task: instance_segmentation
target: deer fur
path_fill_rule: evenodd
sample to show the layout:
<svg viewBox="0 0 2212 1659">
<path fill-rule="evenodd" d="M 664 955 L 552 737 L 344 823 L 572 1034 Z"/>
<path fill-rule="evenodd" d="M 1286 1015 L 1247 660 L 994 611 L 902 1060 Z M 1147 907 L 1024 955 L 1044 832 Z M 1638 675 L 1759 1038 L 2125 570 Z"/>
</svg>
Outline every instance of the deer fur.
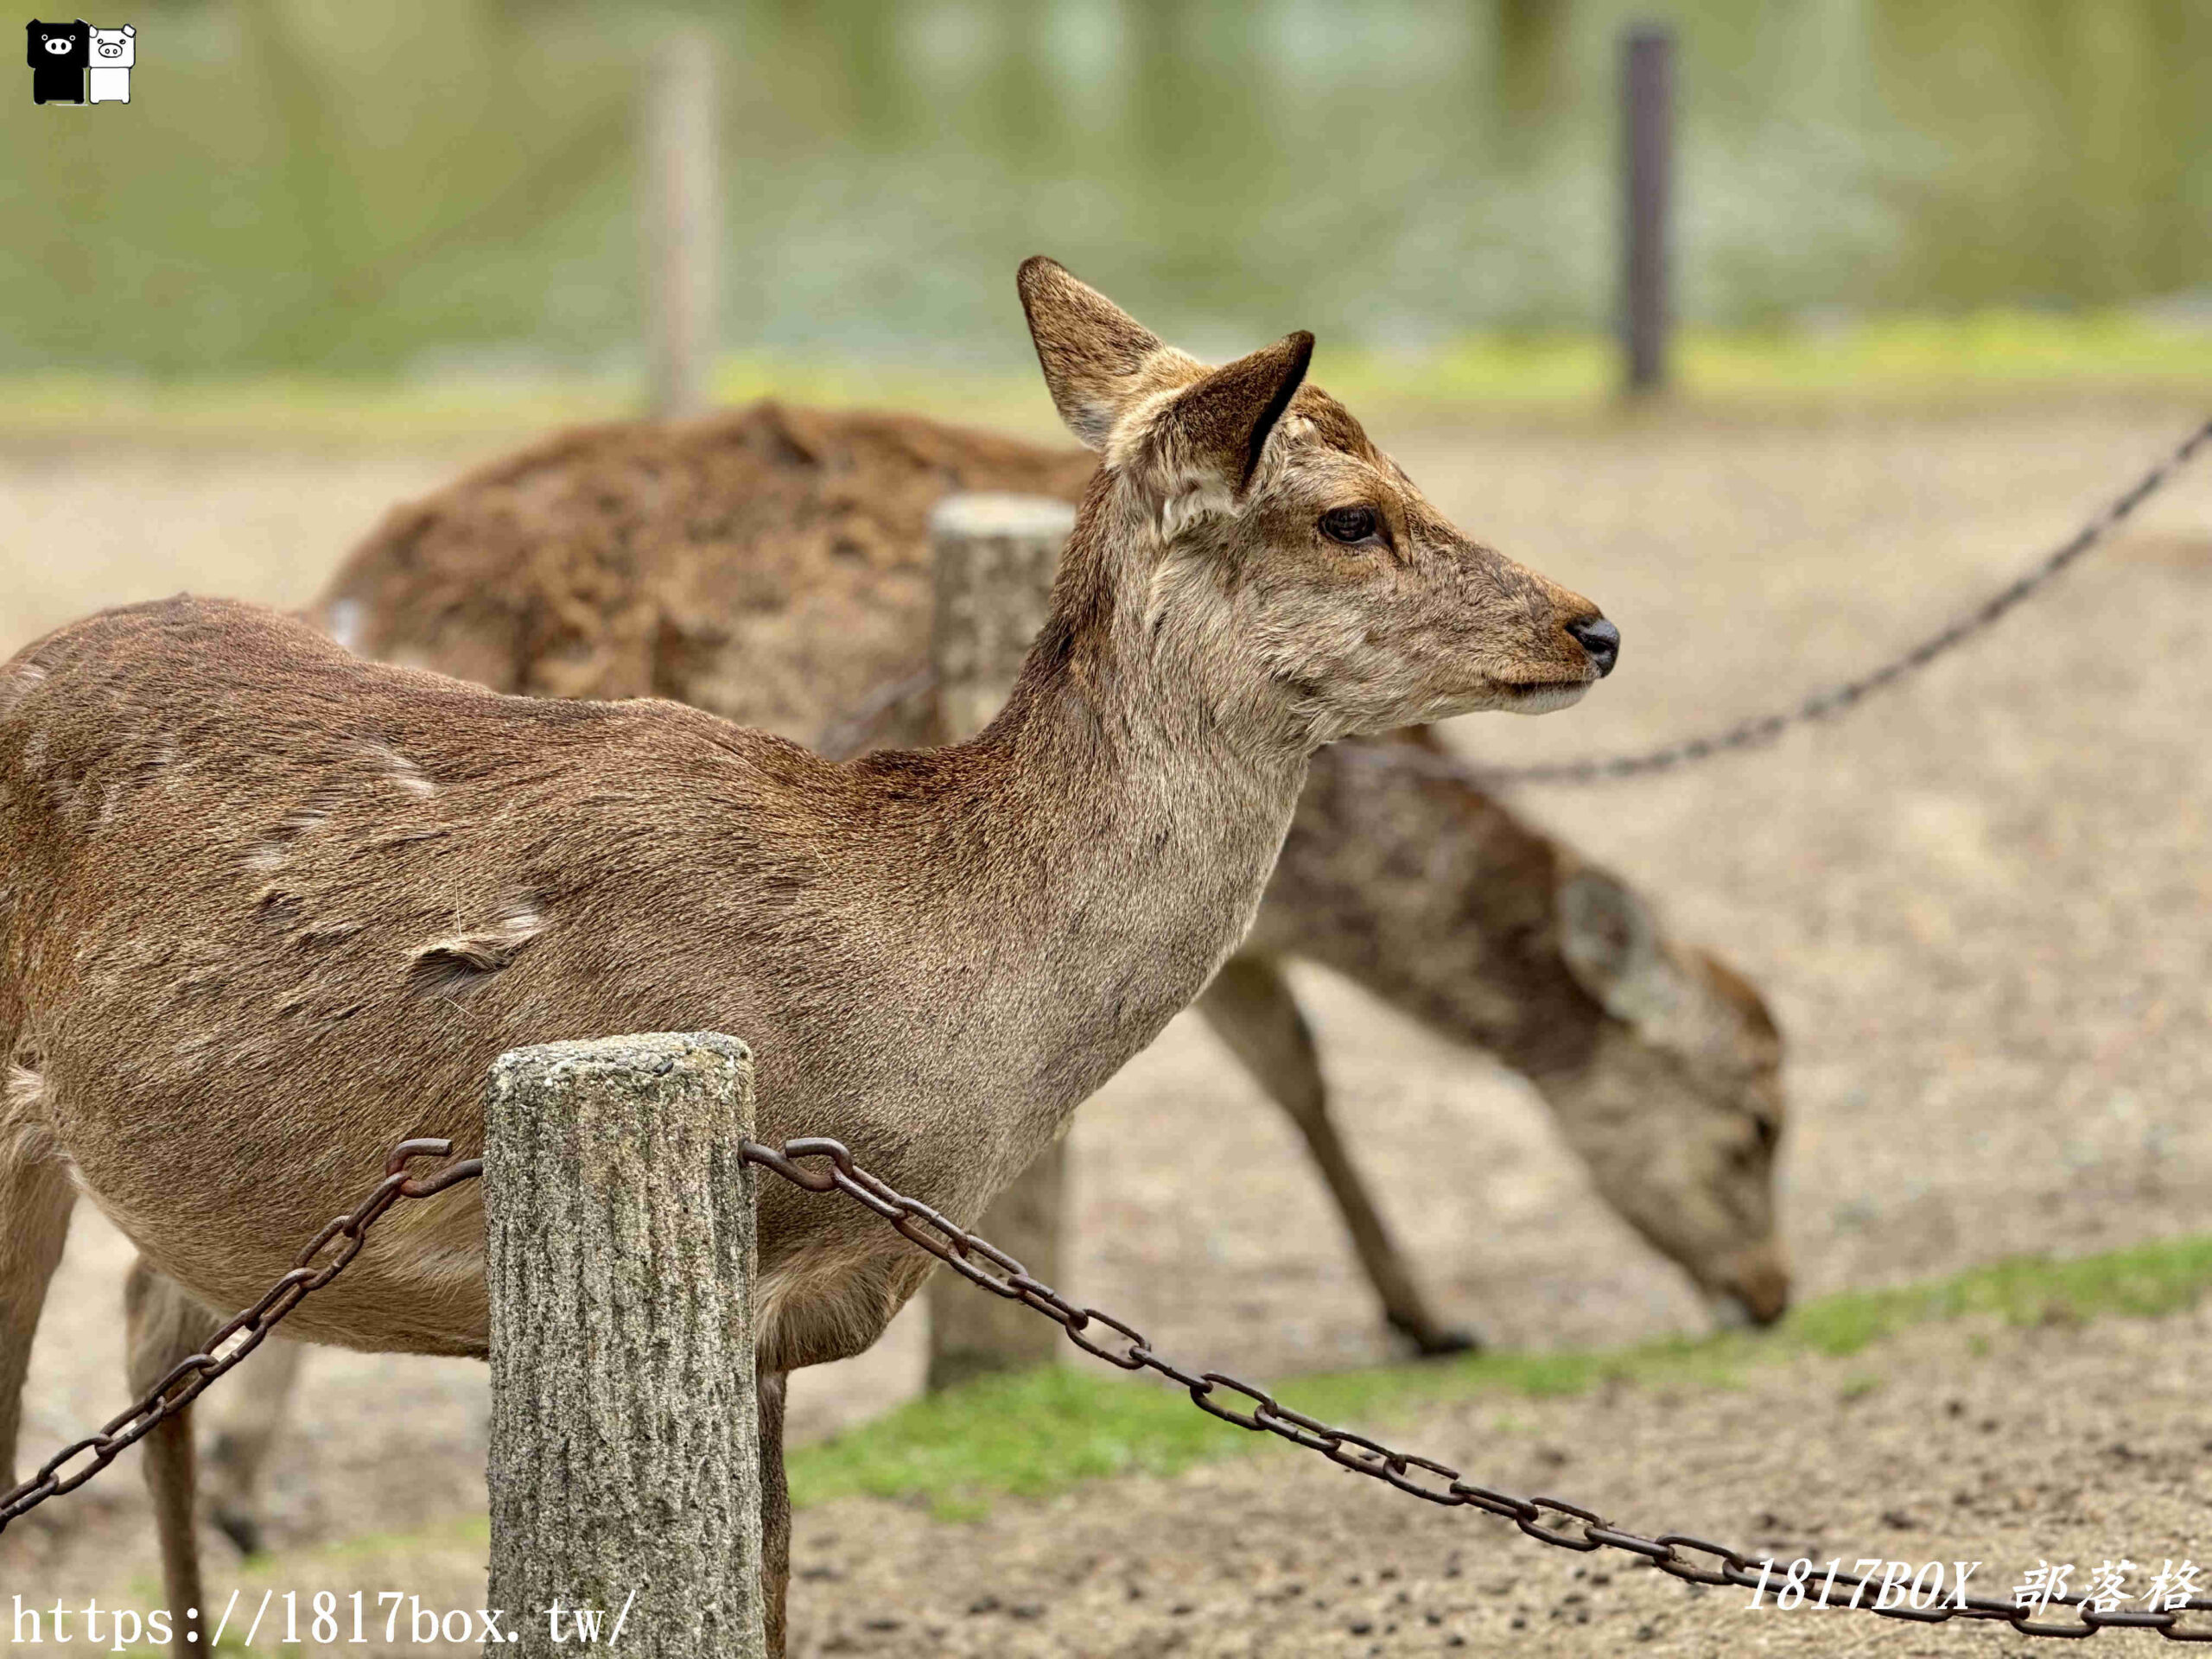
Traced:
<svg viewBox="0 0 2212 1659">
<path fill-rule="evenodd" d="M 0 1183 L 0 1380 L 12 1404 L 73 1184 L 119 1226 L 164 1292 L 133 1296 L 134 1360 L 166 1319 L 181 1345 L 200 1328 L 174 1311 L 251 1302 L 404 1137 L 444 1134 L 464 1154 L 480 1147 L 485 1070 L 500 1051 L 556 1038 L 646 1029 L 725 1029 L 755 1047 L 763 1139 L 829 1133 L 893 1184 L 953 1215 L 978 1214 L 1096 1087 L 1197 995 L 1249 928 L 1317 747 L 1336 738 L 1481 709 L 1539 711 L 1571 703 L 1610 666 L 1593 606 L 1454 531 L 1306 373 L 1313 339 L 1298 334 L 1215 371 L 1169 347 L 1048 259 L 1026 263 L 1019 283 L 1048 388 L 1071 427 L 1103 454 L 1063 558 L 1051 615 L 1001 715 L 971 742 L 839 763 L 678 703 L 535 701 L 354 658 L 303 623 L 244 604 L 184 598 L 107 612 L 37 641 L 0 671 L 0 1039 L 11 1066 Z M 783 1374 L 864 1350 L 922 1280 L 930 1261 L 862 1213 L 769 1183 L 761 1196 L 758 1303 L 772 1646 L 779 1650 L 788 1537 L 779 1451 Z M 466 1187 L 394 1215 L 347 1273 L 291 1316 L 293 1336 L 362 1348 L 481 1355 L 486 1335 L 480 1197 Z M 189 1433 L 179 1459 L 151 1460 L 159 1514 L 189 1510 Z M 163 1561 L 172 1605 L 199 1598 L 189 1535 Z M 1370 514 L 1373 533 L 1331 538 L 1341 509 Z"/>
</svg>

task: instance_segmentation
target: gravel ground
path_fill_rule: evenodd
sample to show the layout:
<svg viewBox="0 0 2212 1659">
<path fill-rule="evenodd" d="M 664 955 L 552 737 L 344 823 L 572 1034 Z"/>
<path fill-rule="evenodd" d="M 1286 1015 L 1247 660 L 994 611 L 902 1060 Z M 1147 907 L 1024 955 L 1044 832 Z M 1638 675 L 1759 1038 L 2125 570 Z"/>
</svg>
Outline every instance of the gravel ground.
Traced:
<svg viewBox="0 0 2212 1659">
<path fill-rule="evenodd" d="M 1613 1551 L 1589 1556 L 1543 1548 L 1474 1511 L 1437 1510 L 1287 1447 L 1160 1480 L 1125 1480 L 1045 1503 L 1001 1505 L 985 1522 L 949 1526 L 906 1506 L 851 1501 L 808 1513 L 798 1540 L 803 1655 L 1086 1656 L 1086 1659 L 1507 1653 L 1529 1656 L 1882 1655 L 2016 1654 L 2049 1644 L 1958 1628 L 1924 1630 L 1846 1611 L 1751 1610 L 1749 1592 L 1686 1586 Z M 1850 1362 L 1805 1360 L 1754 1373 L 1745 1388 L 1681 1396 L 1633 1388 L 1572 1401 L 1463 1403 L 1431 1413 L 1389 1437 L 1395 1446 L 1430 1448 L 1487 1484 L 1568 1497 L 1650 1535 L 1673 1530 L 1730 1543 L 1781 1562 L 1875 1556 L 1913 1564 L 1979 1560 L 1968 1592 L 2008 1599 L 2024 1573 L 2044 1560 L 2074 1563 L 2073 1588 L 2122 1552 L 2145 1569 L 2127 1576 L 2139 1595 L 2164 1561 L 2201 1554 L 2211 1495 L 2200 1392 L 2212 1320 L 2202 1313 L 2161 1322 L 2107 1320 L 2082 1328 L 1959 1326 L 1912 1332 Z M 2147 1631 L 2100 1638 L 2130 1651 L 2157 1643 Z"/>
<path fill-rule="evenodd" d="M 1794 1122 L 1784 1155 L 1784 1225 L 1806 1293 L 1922 1278 L 2023 1249 L 2075 1252 L 2206 1229 L 2212 1133 L 2200 1106 L 2212 928 L 2201 735 L 2212 722 L 2198 633 L 2212 580 L 2212 469 L 2156 501 L 2116 543 L 1997 632 L 1844 722 L 1679 776 L 1601 791 L 1530 792 L 1529 809 L 1665 899 L 1681 931 L 1719 946 L 1768 989 L 1790 1035 Z M 1385 441 L 1461 524 L 1603 602 L 1626 637 L 1622 670 L 1580 709 L 1540 721 L 1467 721 L 1464 746 L 1500 761 L 1625 748 L 1763 711 L 1910 639 L 2061 537 L 2196 418 L 2174 407 L 2098 404 L 1936 415 L 1390 432 Z M 795 1617 L 802 1652 L 1423 1653 L 1451 1638 L 1509 1651 L 1712 1651 L 1725 1624 L 1730 1650 L 1935 1652 L 1993 1638 L 1757 1613 L 1624 1570 L 1600 1587 L 1482 1522 L 1338 1485 L 1267 1459 L 1101 1489 L 956 1528 L 890 1505 L 846 1504 L 802 1515 Z M 2162 1453 L 2199 1448 L 2204 1427 L 2177 1377 L 2207 1332 L 2196 1319 L 2020 1333 L 1920 1332 L 1849 1364 L 1795 1363 L 1729 1395 L 1462 1408 L 1407 1432 L 1494 1475 L 1580 1494 L 1629 1521 L 1744 1539 L 1760 1526 L 1837 1548 L 2031 1564 L 2038 1552 L 2186 1553 L 2188 1481 Z M 1074 1135 L 1079 1226 L 1071 1287 L 1209 1363 L 1259 1376 L 1382 1359 L 1390 1351 L 1293 1137 L 1200 1030 L 1181 1021 L 1086 1109 Z M 1317 976 L 1306 979 L 1342 1109 L 1446 1312 L 1509 1345 L 1610 1343 L 1703 1325 L 1697 1302 L 1600 1207 L 1521 1084 Z M 0 457 L 0 650 L 97 603 L 191 587 L 298 601 L 385 502 L 448 477 L 461 454 L 251 456 L 90 450 Z M 482 1373 L 462 1364 L 330 1354 L 272 1479 L 283 1589 L 389 1567 L 473 1589 L 481 1541 L 322 1548 L 481 1513 Z M 26 1452 L 60 1443 L 119 1400 L 116 1293 L 125 1248 L 87 1211 L 50 1303 L 27 1405 Z M 0 1590 L 150 1595 L 151 1541 L 135 1478 L 119 1472 L 0 1542 Z M 870 1356 L 798 1379 L 794 1423 L 813 1436 L 906 1396 L 918 1382 L 921 1332 L 911 1313 Z M 1812 1426 L 1787 1442 L 1743 1435 L 1775 1421 Z M 990 1563 L 1030 1587 L 993 1589 Z"/>
</svg>

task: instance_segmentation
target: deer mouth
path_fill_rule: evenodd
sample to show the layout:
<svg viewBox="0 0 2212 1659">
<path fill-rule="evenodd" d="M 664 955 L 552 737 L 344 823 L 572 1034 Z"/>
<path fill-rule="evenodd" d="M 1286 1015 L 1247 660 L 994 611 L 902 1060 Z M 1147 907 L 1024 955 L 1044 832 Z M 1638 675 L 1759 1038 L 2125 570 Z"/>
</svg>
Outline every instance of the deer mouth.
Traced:
<svg viewBox="0 0 2212 1659">
<path fill-rule="evenodd" d="M 1506 700 L 1503 707 L 1513 712 L 1533 715 L 1550 712 L 1567 708 L 1581 700 L 1594 682 L 1589 679 L 1498 683 Z"/>
</svg>

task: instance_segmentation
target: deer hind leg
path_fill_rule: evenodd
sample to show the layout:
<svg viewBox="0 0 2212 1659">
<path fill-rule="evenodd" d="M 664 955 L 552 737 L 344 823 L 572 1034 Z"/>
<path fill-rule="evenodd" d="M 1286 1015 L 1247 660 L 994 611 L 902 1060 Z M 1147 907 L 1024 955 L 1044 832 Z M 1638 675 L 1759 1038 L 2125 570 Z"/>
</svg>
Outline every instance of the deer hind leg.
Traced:
<svg viewBox="0 0 2212 1659">
<path fill-rule="evenodd" d="M 271 1446 L 288 1419 L 290 1399 L 307 1351 L 304 1345 L 272 1336 L 234 1373 L 227 1389 L 231 1396 L 224 1422 L 212 1441 L 206 1462 L 210 1518 L 245 1557 L 263 1552 L 260 1480 Z"/>
<path fill-rule="evenodd" d="M 1296 1123 L 1331 1192 L 1363 1268 L 1382 1301 L 1387 1322 L 1427 1357 L 1470 1351 L 1478 1344 L 1472 1334 L 1439 1324 L 1329 1114 L 1327 1092 L 1310 1029 L 1277 963 L 1263 957 L 1240 954 L 1225 964 L 1196 1006 L 1236 1058 Z"/>
<path fill-rule="evenodd" d="M 22 1392 L 35 1331 L 50 1281 L 63 1252 L 75 1196 L 67 1166 L 45 1147 L 18 1138 L 0 1163 L 0 1472 L 10 1488 L 16 1483 Z"/>
<path fill-rule="evenodd" d="M 197 1540 L 194 1529 L 194 1465 L 190 1406 L 166 1417 L 143 1440 L 144 1464 L 160 1543 L 165 1595 L 173 1630 L 172 1651 L 181 1659 L 198 1650 L 185 1637 L 199 1626 L 189 1612 L 203 1607 Z M 134 1263 L 125 1284 L 127 1383 L 134 1397 L 150 1389 L 178 1363 L 199 1351 L 221 1320 L 141 1259 Z"/>
<path fill-rule="evenodd" d="M 784 1425 L 788 1372 L 760 1371 L 757 1378 L 761 1474 L 763 1589 L 767 1659 L 783 1659 L 785 1650 L 786 1605 L 790 1571 L 791 1517 L 784 1454 Z"/>
</svg>

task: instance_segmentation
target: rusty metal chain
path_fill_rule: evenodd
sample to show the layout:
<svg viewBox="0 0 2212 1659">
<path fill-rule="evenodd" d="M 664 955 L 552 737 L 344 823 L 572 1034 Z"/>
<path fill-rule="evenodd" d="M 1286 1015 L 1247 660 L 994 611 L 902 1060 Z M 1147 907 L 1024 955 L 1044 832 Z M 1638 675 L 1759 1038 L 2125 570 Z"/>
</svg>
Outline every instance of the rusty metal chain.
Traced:
<svg viewBox="0 0 2212 1659">
<path fill-rule="evenodd" d="M 976 1285 L 1054 1321 L 1076 1347 L 1123 1370 L 1151 1370 L 1184 1388 L 1198 1408 L 1245 1430 L 1269 1433 L 1409 1495 L 1441 1506 L 1472 1508 L 1508 1521 L 1539 1543 L 1581 1553 L 1613 1548 L 1688 1583 L 1752 1589 L 1776 1587 L 1741 1551 L 1681 1533 L 1646 1536 L 1613 1526 L 1594 1511 L 1553 1497 L 1517 1495 L 1465 1481 L 1453 1467 L 1306 1415 L 1232 1376 L 1213 1371 L 1192 1373 L 1159 1354 L 1137 1328 L 1096 1307 L 1080 1306 L 1028 1274 L 1015 1258 L 856 1166 L 848 1147 L 834 1139 L 812 1137 L 787 1140 L 779 1150 L 750 1141 L 743 1144 L 742 1157 L 812 1193 L 840 1193 L 875 1213 L 908 1239 Z M 1926 1608 L 1863 1606 L 1853 1600 L 1808 1600 L 1803 1605 L 1931 1624 L 1955 1618 L 2004 1624 L 2022 1636 L 2079 1640 L 2107 1628 L 2147 1629 L 2174 1643 L 2212 1643 L 2212 1624 L 2183 1629 L 2179 1611 L 2102 1612 L 2086 1597 L 2057 1592 L 2027 1608 L 1980 1596 Z M 1821 1577 L 1830 1596 L 1879 1587 L 1874 1576 L 1839 1572 Z M 2035 1616 L 2051 1605 L 2074 1609 L 2077 1623 L 2041 1621 Z M 2190 1598 L 2182 1611 L 2212 1611 L 2212 1598 Z M 817 1169 L 802 1168 L 799 1160 L 827 1160 Z M 1101 1328 L 1112 1334 L 1096 1341 L 1090 1333 Z"/>
<path fill-rule="evenodd" d="M 1660 772 L 1773 742 L 1792 729 L 1831 719 L 1976 637 L 2075 563 L 2170 481 L 2212 440 L 2212 420 L 2207 420 L 2129 488 L 2094 514 L 2075 534 L 1985 601 L 1878 667 L 1807 696 L 1792 709 L 1750 719 L 1716 732 L 1627 754 L 1515 766 L 1489 766 L 1408 743 L 1345 743 L 1339 751 L 1360 763 L 1479 785 L 1590 785 Z M 934 677 L 926 669 L 879 688 L 845 717 L 826 728 L 817 747 L 833 760 L 844 758 L 872 735 L 890 712 L 933 687 Z"/>
<path fill-rule="evenodd" d="M 899 1234 L 979 1287 L 1054 1321 L 1077 1348 L 1124 1371 L 1151 1370 L 1184 1388 L 1198 1408 L 1247 1431 L 1268 1433 L 1401 1491 L 1440 1506 L 1472 1508 L 1508 1521 L 1536 1542 L 1580 1553 L 1617 1549 L 1685 1582 L 1755 1590 L 1776 1587 L 1742 1551 L 1679 1532 L 1647 1536 L 1613 1526 L 1595 1511 L 1554 1497 L 1518 1495 L 1464 1480 L 1457 1468 L 1304 1414 L 1228 1373 L 1189 1371 L 1158 1353 L 1138 1328 L 1098 1308 L 1078 1306 L 1029 1274 L 1016 1258 L 858 1166 L 844 1143 L 824 1136 L 787 1139 L 780 1150 L 747 1140 L 741 1155 L 810 1193 L 841 1193 L 888 1222 Z M 205 1350 L 180 1362 L 128 1409 L 49 1459 L 35 1475 L 0 1497 L 0 1529 L 48 1499 L 76 1490 L 245 1358 L 305 1297 L 334 1280 L 359 1254 L 374 1222 L 400 1199 L 423 1199 L 483 1174 L 482 1159 L 461 1160 L 425 1178 L 408 1176 L 404 1166 L 416 1158 L 449 1156 L 449 1141 L 416 1138 L 396 1147 L 383 1179 L 355 1209 L 329 1222 L 264 1295 L 214 1332 Z M 2087 1596 L 2055 1592 L 2026 1607 L 1976 1596 L 1925 1608 L 1862 1605 L 1857 1598 L 1882 1582 L 1874 1576 L 1837 1571 L 1823 1576 L 1823 1599 L 1802 1605 L 1933 1624 L 1956 1618 L 2004 1624 L 2023 1637 L 2081 1639 L 2108 1628 L 2152 1630 L 2170 1642 L 2212 1643 L 2212 1624 L 2185 1629 L 2182 1613 L 2212 1611 L 2212 1598 L 2190 1598 L 2177 1610 L 2104 1612 Z M 2052 1605 L 2074 1610 L 2075 1623 L 2044 1623 L 2035 1617 Z M 310 1265 L 336 1240 L 338 1251 L 320 1266 Z M 1849 1601 L 1827 1600 L 1837 1589 L 1855 1592 Z M 811 1172 L 798 1161 L 819 1158 L 827 1166 Z M 1096 1328 L 1112 1333 L 1103 1343 L 1086 1334 Z M 65 1474 L 65 1466 L 82 1456 L 85 1465 Z"/>
<path fill-rule="evenodd" d="M 297 1256 L 295 1265 L 256 1302 L 219 1327 L 201 1351 L 181 1361 L 131 1406 L 109 1421 L 95 1433 L 79 1440 L 48 1459 L 34 1475 L 0 1497 L 0 1529 L 51 1497 L 77 1490 L 166 1419 L 183 1409 L 211 1384 L 244 1360 L 303 1299 L 334 1279 L 359 1255 L 372 1224 L 400 1199 L 425 1198 L 483 1173 L 481 1159 L 461 1160 L 427 1177 L 410 1176 L 404 1167 L 416 1158 L 449 1156 L 452 1144 L 444 1139 L 423 1138 L 402 1141 L 388 1159 L 385 1177 L 355 1209 L 332 1220 Z M 320 1266 L 311 1265 L 335 1240 L 339 1249 Z M 64 1474 L 63 1467 L 81 1456 L 85 1465 Z"/>
<path fill-rule="evenodd" d="M 1793 728 L 1828 720 L 1974 639 L 2061 575 L 2168 483 L 2212 438 L 2212 420 L 2207 420 L 2132 486 L 2091 517 L 2074 535 L 1991 597 L 1873 670 L 1815 693 L 1790 710 L 1750 719 L 1722 730 L 1631 754 L 1509 767 L 1474 767 L 1474 776 L 1483 783 L 1585 785 L 1654 773 L 1772 742 Z M 1402 764 L 1408 755 L 1433 760 L 1421 750 L 1393 746 L 1376 751 Z"/>
</svg>

